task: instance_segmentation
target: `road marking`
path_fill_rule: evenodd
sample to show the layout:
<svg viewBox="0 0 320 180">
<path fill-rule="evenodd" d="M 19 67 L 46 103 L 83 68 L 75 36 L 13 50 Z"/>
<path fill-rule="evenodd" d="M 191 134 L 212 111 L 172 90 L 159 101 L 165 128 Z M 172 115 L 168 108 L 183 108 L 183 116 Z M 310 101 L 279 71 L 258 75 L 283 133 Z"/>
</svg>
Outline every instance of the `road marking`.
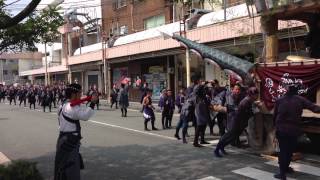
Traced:
<svg viewBox="0 0 320 180">
<path fill-rule="evenodd" d="M 246 168 L 243 168 L 232 171 L 234 173 L 244 176 L 254 179 L 259 180 L 279 180 L 273 177 L 274 174 L 272 173 L 257 169 L 249 167 L 244 167 Z M 289 178 L 286 179 L 290 180 L 294 180 L 295 179 Z"/>
<path fill-rule="evenodd" d="M 292 162 L 290 165 L 295 171 L 300 172 L 307 174 L 310 174 L 316 176 L 320 176 L 320 168 L 314 167 L 309 165 L 299 164 L 301 163 L 296 163 Z M 278 162 L 276 161 L 268 161 L 270 162 L 266 162 L 266 164 L 274 166 L 277 166 L 278 168 Z"/>
<path fill-rule="evenodd" d="M 220 139 L 215 139 L 217 140 L 206 141 L 211 144 L 202 144 L 203 146 L 208 147 L 214 146 L 218 144 L 219 140 Z"/>
<path fill-rule="evenodd" d="M 140 110 L 132 109 L 126 109 L 129 111 L 136 112 L 140 112 Z M 181 114 L 174 113 L 173 116 L 175 117 L 179 117 L 180 115 Z M 154 111 L 156 112 L 153 112 L 157 115 L 162 115 L 161 112 Z"/>
<path fill-rule="evenodd" d="M 133 129 L 120 126 L 111 124 L 103 123 L 98 121 L 90 120 L 88 121 L 91 122 L 98 124 L 107 126 L 117 128 L 126 130 L 139 133 L 149 135 L 160 137 L 172 140 L 176 140 L 176 138 L 171 137 L 162 135 L 149 132 L 137 130 Z"/>
<path fill-rule="evenodd" d="M 207 177 L 200 179 L 197 180 L 222 180 L 220 178 L 212 177 L 214 176 L 210 176 L 208 177 Z"/>
<path fill-rule="evenodd" d="M 11 160 L 1 152 L 0 153 L 0 165 L 5 164 L 7 164 L 11 162 Z"/>
</svg>

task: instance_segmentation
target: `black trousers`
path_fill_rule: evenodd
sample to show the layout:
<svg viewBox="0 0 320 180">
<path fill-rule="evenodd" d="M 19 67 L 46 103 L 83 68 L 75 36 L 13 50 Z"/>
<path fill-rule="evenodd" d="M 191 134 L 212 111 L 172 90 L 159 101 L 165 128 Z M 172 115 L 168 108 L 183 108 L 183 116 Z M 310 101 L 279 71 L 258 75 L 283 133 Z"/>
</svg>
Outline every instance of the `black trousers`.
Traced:
<svg viewBox="0 0 320 180">
<path fill-rule="evenodd" d="M 297 146 L 297 142 L 298 136 L 294 136 L 283 133 L 278 131 L 277 133 L 276 131 L 276 136 L 278 140 L 279 144 L 280 152 L 278 157 L 278 161 L 280 169 L 280 174 L 286 175 L 285 174 L 289 167 L 293 153 L 295 150 Z"/>
<path fill-rule="evenodd" d="M 16 98 L 10 98 L 10 106 L 13 100 L 15 105 L 16 105 Z"/>
<path fill-rule="evenodd" d="M 111 109 L 115 103 L 116 106 L 116 110 L 118 107 L 118 102 L 116 100 L 112 100 L 111 103 L 111 107 L 110 105 Z"/>
<path fill-rule="evenodd" d="M 30 110 L 32 106 L 32 104 L 35 110 L 35 101 L 34 103 L 30 103 Z"/>
<path fill-rule="evenodd" d="M 206 127 L 206 125 L 197 125 L 196 127 L 194 140 L 194 144 L 199 144 L 199 135 L 200 137 L 200 141 L 203 142 L 204 142 L 204 138 Z"/>
<path fill-rule="evenodd" d="M 126 117 L 127 115 L 127 108 L 121 108 L 122 117 Z"/>
<path fill-rule="evenodd" d="M 19 107 L 20 105 L 21 107 L 22 101 L 24 104 L 25 107 L 26 105 L 26 99 L 20 99 Z"/>
<path fill-rule="evenodd" d="M 52 102 L 54 106 L 55 109 L 56 107 L 56 101 L 57 103 L 56 99 L 53 99 Z"/>
<path fill-rule="evenodd" d="M 162 115 L 162 119 L 161 117 L 162 123 L 163 128 L 171 128 L 172 124 L 173 110 L 170 110 L 166 109 L 168 110 L 163 110 Z"/>
<path fill-rule="evenodd" d="M 225 128 L 226 130 L 225 122 L 226 118 L 224 114 L 222 113 L 218 113 L 217 116 L 216 116 L 219 129 L 219 133 L 222 137 L 225 133 Z"/>
<path fill-rule="evenodd" d="M 230 144 L 236 140 L 238 139 L 241 134 L 245 129 L 247 127 L 243 126 L 239 126 L 235 128 L 233 128 L 222 136 L 220 139 L 218 145 L 217 143 L 217 148 L 224 149 L 224 147 Z"/>
<path fill-rule="evenodd" d="M 51 112 L 51 104 L 50 102 L 48 106 L 49 108 L 49 112 Z M 43 112 L 45 112 L 46 106 L 47 105 L 43 105 Z"/>
</svg>

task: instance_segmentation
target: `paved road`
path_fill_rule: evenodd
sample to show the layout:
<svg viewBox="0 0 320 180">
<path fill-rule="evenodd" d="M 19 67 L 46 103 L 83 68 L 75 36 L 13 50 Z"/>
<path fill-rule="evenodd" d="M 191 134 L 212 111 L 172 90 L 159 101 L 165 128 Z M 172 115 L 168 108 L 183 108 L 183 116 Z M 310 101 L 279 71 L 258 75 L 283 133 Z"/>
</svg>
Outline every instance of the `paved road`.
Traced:
<svg viewBox="0 0 320 180">
<path fill-rule="evenodd" d="M 82 123 L 83 129 L 83 137 L 81 151 L 84 158 L 86 169 L 82 171 L 82 179 L 86 180 L 143 179 L 188 179 L 192 180 L 199 179 L 205 179 L 209 180 L 218 179 L 249 179 L 272 180 L 272 174 L 277 171 L 277 163 L 254 155 L 245 150 L 241 150 L 230 147 L 227 150 L 232 153 L 224 158 L 220 159 L 213 157 L 212 151 L 213 145 L 202 148 L 194 148 L 190 143 L 186 145 L 176 140 L 172 137 L 174 130 L 164 130 L 147 132 L 143 131 L 143 123 L 142 116 L 139 112 L 133 111 L 129 111 L 127 118 L 121 118 L 119 111 L 104 109 L 97 112 L 95 116 L 88 122 Z M 18 159 L 26 159 L 37 162 L 41 172 L 46 179 L 52 179 L 54 154 L 56 141 L 58 132 L 56 110 L 55 108 L 52 113 L 44 113 L 39 110 L 31 110 L 21 107 L 4 104 L 0 104 L 0 151 L 13 160 Z M 301 171 L 289 176 L 294 179 L 320 180 L 320 164 L 315 162 L 305 161 L 300 161 L 293 165 L 295 169 Z M 213 144 L 218 137 L 208 137 Z M 159 121 L 160 117 L 157 116 L 157 123 L 159 128 Z M 192 138 L 193 130 L 190 133 Z M 174 125 L 177 118 L 175 118 Z"/>
</svg>

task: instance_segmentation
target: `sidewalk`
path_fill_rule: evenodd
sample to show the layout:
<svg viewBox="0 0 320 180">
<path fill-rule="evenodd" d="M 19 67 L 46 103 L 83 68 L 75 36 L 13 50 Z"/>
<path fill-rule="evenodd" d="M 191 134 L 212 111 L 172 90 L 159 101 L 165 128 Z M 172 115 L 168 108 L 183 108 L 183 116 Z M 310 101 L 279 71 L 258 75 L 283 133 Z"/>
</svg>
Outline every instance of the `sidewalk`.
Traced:
<svg viewBox="0 0 320 180">
<path fill-rule="evenodd" d="M 129 102 L 129 106 L 128 109 L 140 111 L 142 108 L 142 104 L 141 106 L 140 102 Z M 109 101 L 104 99 L 100 99 L 100 105 L 103 106 L 110 106 L 110 105 Z M 155 112 L 160 113 L 161 113 L 160 107 L 159 107 L 157 102 L 152 105 L 155 107 Z M 180 114 L 177 112 L 177 106 L 174 113 L 175 117 L 176 116 Z"/>
</svg>

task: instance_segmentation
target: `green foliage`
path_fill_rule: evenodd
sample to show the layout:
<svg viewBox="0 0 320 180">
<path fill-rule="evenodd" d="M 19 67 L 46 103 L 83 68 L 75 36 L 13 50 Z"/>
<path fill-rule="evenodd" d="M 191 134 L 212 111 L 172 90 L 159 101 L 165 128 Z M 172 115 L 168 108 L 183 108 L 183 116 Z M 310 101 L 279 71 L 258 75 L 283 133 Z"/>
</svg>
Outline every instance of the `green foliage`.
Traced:
<svg viewBox="0 0 320 180">
<path fill-rule="evenodd" d="M 0 166 L 0 179 L 7 180 L 43 180 L 43 178 L 40 173 L 37 169 L 36 167 L 36 163 L 19 160 L 20 161 L 14 161 L 10 164 L 7 166 Z"/>
<path fill-rule="evenodd" d="M 14 26 L 0 31 L 0 53 L 6 51 L 12 51 L 31 50 L 35 50 L 35 43 L 47 43 L 52 42 L 59 37 L 58 28 L 63 25 L 64 21 L 63 17 L 58 13 L 58 8 L 54 6 L 50 6 L 38 14 L 30 14 L 27 20 Z"/>
</svg>

